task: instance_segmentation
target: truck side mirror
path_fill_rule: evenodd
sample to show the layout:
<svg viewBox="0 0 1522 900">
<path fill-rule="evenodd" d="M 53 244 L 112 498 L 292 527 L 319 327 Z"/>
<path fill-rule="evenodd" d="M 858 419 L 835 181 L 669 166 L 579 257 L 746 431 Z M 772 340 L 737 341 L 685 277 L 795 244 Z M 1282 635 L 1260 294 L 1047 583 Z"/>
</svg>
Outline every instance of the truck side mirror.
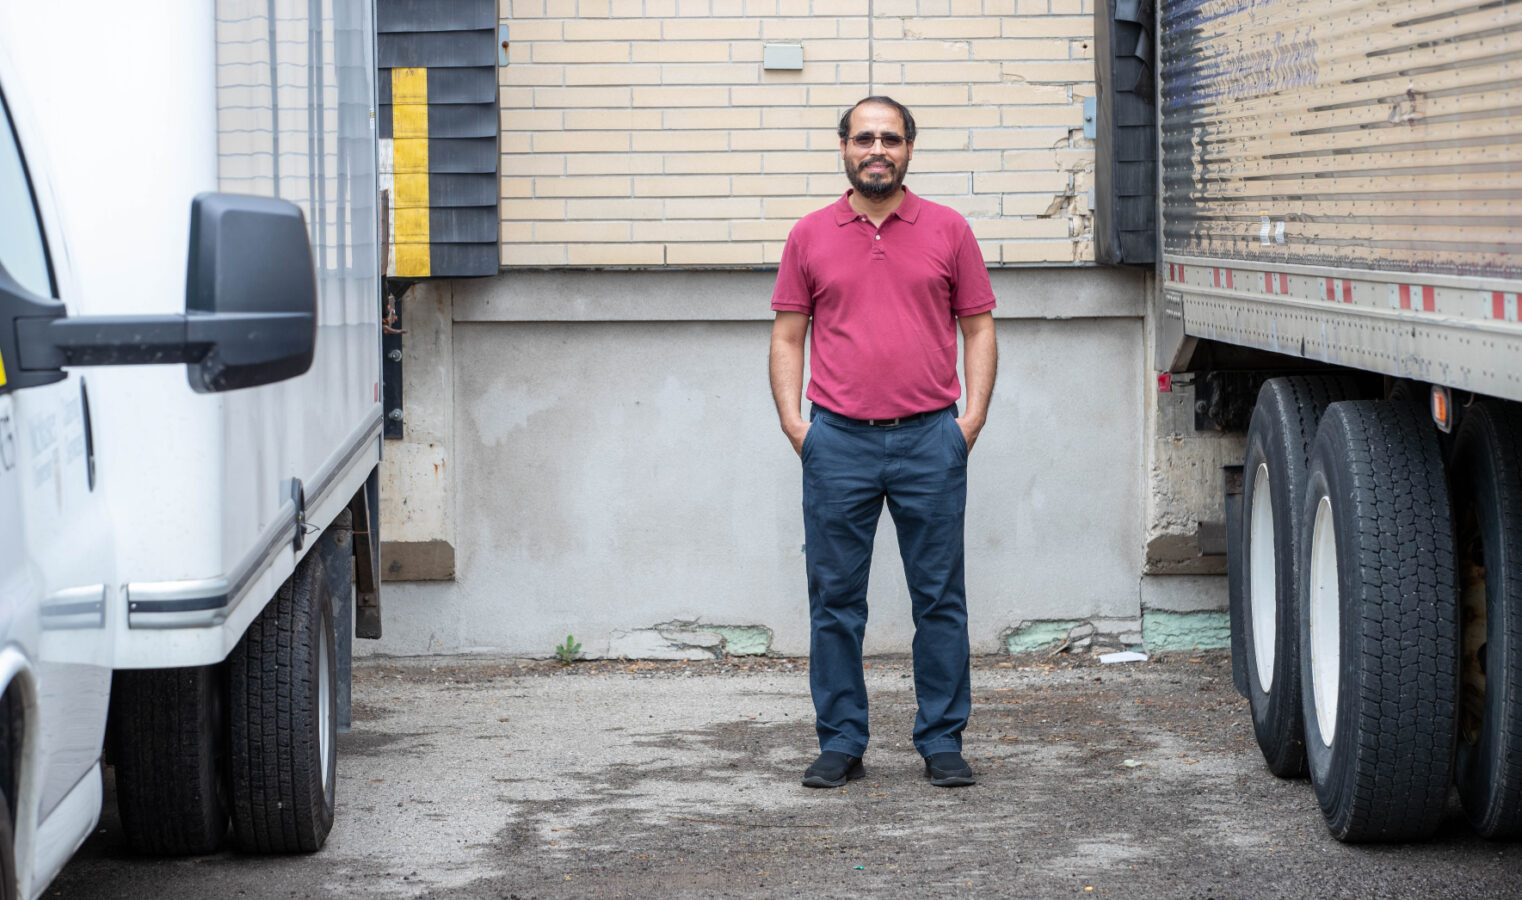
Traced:
<svg viewBox="0 0 1522 900">
<path fill-rule="evenodd" d="M 197 392 L 216 392 L 273 383 L 306 373 L 315 354 L 318 295 L 308 231 L 300 208 L 285 200 L 204 192 L 193 199 L 186 290 L 186 309 L 190 337 L 199 336 L 211 345 L 203 358 L 187 367 L 188 381 Z"/>
<path fill-rule="evenodd" d="M 14 320 L 20 372 L 30 384 L 61 379 L 63 367 L 186 363 L 189 383 L 196 392 L 218 392 L 273 383 L 300 375 L 309 369 L 316 351 L 317 289 L 307 229 L 300 209 L 286 200 L 207 192 L 193 198 L 185 314 L 171 315 L 64 317 L 61 304 L 27 303 Z"/>
</svg>

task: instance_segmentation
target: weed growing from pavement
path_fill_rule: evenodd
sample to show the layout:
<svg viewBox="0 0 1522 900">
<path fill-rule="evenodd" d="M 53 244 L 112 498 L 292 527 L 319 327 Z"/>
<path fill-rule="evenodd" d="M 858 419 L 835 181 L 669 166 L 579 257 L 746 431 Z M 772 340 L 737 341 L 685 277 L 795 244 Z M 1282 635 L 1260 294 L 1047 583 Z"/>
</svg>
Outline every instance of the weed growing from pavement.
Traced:
<svg viewBox="0 0 1522 900">
<path fill-rule="evenodd" d="M 556 646 L 555 652 L 561 664 L 568 666 L 574 662 L 576 656 L 580 651 L 582 647 L 581 643 L 575 641 L 573 636 L 568 634 L 564 643 Z"/>
</svg>

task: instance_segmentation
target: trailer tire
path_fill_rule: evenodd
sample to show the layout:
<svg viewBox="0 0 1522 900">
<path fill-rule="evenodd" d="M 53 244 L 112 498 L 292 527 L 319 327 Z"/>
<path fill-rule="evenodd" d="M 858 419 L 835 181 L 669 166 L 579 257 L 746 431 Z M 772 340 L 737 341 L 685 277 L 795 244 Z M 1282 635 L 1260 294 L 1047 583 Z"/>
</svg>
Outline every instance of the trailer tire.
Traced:
<svg viewBox="0 0 1522 900">
<path fill-rule="evenodd" d="M 1456 437 L 1450 467 L 1454 494 L 1456 544 L 1461 603 L 1461 687 L 1455 780 L 1466 814 L 1475 830 L 1487 838 L 1522 838 L 1522 415 L 1510 405 L 1481 402 L 1468 408 Z"/>
<path fill-rule="evenodd" d="M 318 553 L 306 556 L 239 642 L 229 660 L 233 826 L 237 845 L 245 851 L 265 853 L 313 852 L 321 848 L 334 823 L 336 760 L 336 660 L 333 613 Z"/>
<path fill-rule="evenodd" d="M 1397 841 L 1427 837 L 1438 825 L 1447 799 L 1455 740 L 1458 635 L 1449 500 L 1438 442 L 1422 411 L 1406 403 L 1351 401 L 1329 405 L 1317 432 L 1302 511 L 1300 615 L 1302 697 L 1310 777 L 1330 832 L 1341 841 Z"/>
<path fill-rule="evenodd" d="M 1319 419 L 1328 404 L 1358 394 L 1357 384 L 1345 377 L 1316 375 L 1270 378 L 1259 391 L 1247 434 L 1242 505 L 1242 536 L 1243 598 L 1240 606 L 1249 689 L 1248 694 L 1256 739 L 1269 770 L 1283 779 L 1305 775 L 1306 761 L 1299 681 L 1298 633 L 1296 612 L 1298 521 L 1311 448 Z"/>
<path fill-rule="evenodd" d="M 117 806 L 127 843 L 137 853 L 155 856 L 185 856 L 215 852 L 226 836 L 229 821 L 226 774 L 225 684 L 220 666 L 119 671 L 113 674 L 110 703 Z"/>
</svg>

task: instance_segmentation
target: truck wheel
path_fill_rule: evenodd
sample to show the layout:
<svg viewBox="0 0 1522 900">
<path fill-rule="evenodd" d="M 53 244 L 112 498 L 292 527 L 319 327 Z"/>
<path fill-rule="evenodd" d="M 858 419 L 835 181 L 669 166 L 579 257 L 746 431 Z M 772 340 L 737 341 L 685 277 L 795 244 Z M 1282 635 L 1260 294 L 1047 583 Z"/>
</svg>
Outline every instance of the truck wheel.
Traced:
<svg viewBox="0 0 1522 900">
<path fill-rule="evenodd" d="M 1299 681 L 1298 636 L 1296 613 L 1296 521 L 1304 493 L 1308 460 L 1318 421 L 1328 404 L 1357 394 L 1356 383 L 1334 376 L 1296 376 L 1269 379 L 1260 389 L 1248 432 L 1244 470 L 1242 529 L 1245 600 L 1240 606 L 1249 681 L 1249 699 L 1256 739 L 1270 771 L 1283 778 L 1302 776 L 1306 767 Z"/>
<path fill-rule="evenodd" d="M 1467 816 L 1479 834 L 1492 838 L 1522 837 L 1522 418 L 1512 406 L 1481 402 L 1467 410 L 1455 440 L 1451 471 L 1456 514 L 1455 526 L 1461 612 L 1460 701 L 1455 779 Z"/>
<path fill-rule="evenodd" d="M 244 634 L 229 660 L 233 826 L 237 844 L 246 851 L 267 853 L 314 852 L 322 847 L 334 821 L 336 758 L 336 660 L 333 615 L 318 553 L 310 553 Z"/>
<path fill-rule="evenodd" d="M 110 701 L 117 806 L 128 843 L 137 853 L 160 856 L 179 856 L 212 853 L 219 847 L 228 829 L 224 679 L 219 666 L 117 671 L 113 676 Z"/>
<path fill-rule="evenodd" d="M 1313 785 L 1331 834 L 1342 841 L 1406 840 L 1428 836 L 1440 821 L 1448 791 L 1456 722 L 1458 620 L 1448 493 L 1436 438 L 1421 409 L 1403 403 L 1350 401 L 1329 405 L 1316 435 L 1301 516 L 1300 617 L 1302 694 L 1309 768 Z"/>
</svg>

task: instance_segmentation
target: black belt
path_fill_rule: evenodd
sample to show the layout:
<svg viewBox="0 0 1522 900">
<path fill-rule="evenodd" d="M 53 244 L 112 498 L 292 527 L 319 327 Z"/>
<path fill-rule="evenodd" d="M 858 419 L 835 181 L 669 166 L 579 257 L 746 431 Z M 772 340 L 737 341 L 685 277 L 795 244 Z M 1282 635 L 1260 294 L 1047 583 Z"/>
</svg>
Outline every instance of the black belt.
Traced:
<svg viewBox="0 0 1522 900">
<path fill-rule="evenodd" d="M 824 408 L 819 408 L 830 415 L 853 424 L 884 427 L 901 425 L 943 412 L 946 408 L 922 412 L 890 419 L 858 419 L 846 416 Z"/>
</svg>

